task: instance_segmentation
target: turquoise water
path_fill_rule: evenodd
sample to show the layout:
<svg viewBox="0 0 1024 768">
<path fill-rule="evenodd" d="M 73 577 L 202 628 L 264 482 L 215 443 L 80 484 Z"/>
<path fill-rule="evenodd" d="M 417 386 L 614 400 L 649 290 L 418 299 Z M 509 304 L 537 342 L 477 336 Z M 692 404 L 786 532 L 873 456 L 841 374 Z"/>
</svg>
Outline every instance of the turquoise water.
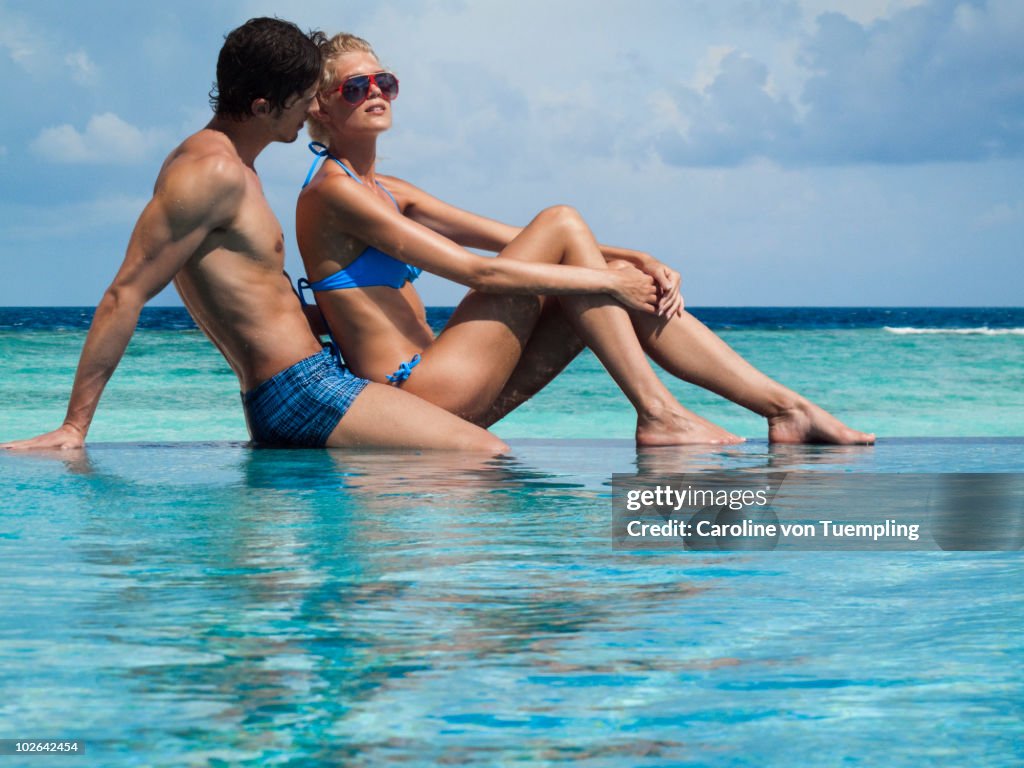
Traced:
<svg viewBox="0 0 1024 768">
<path fill-rule="evenodd" d="M 663 449 L 637 453 L 629 441 L 518 441 L 514 460 L 484 461 L 438 455 L 252 450 L 242 444 L 100 445 L 78 458 L 0 454 L 0 617 L 0 737 L 83 739 L 88 757 L 74 764 L 113 766 L 251 765 L 256 766 L 502 765 L 659 766 L 1021 765 L 1024 656 L 1020 553 L 614 553 L 609 540 L 611 472 L 666 472 L 731 467 L 844 471 L 1010 471 L 1024 466 L 1024 440 L 888 440 L 873 448 L 774 448 L 759 440 L 730 449 Z M 70 758 L 34 758 L 25 765 L 65 765 Z"/>
<path fill-rule="evenodd" d="M 783 310 L 775 310 L 770 323 L 748 311 L 740 321 L 717 323 L 719 335 L 758 367 L 833 411 L 852 426 L 884 436 L 1024 436 L 1024 326 L 1022 310 L 987 310 L 981 317 L 959 314 L 957 328 L 886 327 L 884 315 L 870 327 L 842 327 L 814 320 L 814 310 L 808 310 L 789 325 Z M 138 331 L 105 394 L 89 437 L 95 441 L 148 441 L 243 440 L 247 438 L 235 377 L 212 345 L 197 330 L 189 329 L 183 312 Z M 0 415 L 3 437 L 27 436 L 56 427 L 63 418 L 68 393 L 85 332 L 83 322 L 45 322 L 37 328 L 0 323 Z M 503 438 L 631 438 L 635 420 L 630 406 L 593 355 L 586 352 L 543 392 L 493 428 Z M 684 405 L 745 437 L 765 437 L 764 420 L 710 393 L 666 376 L 665 381 Z M 1011 313 L 1008 328 L 988 328 L 1002 313 Z M 937 322 L 917 316 L 888 322 Z"/>
<path fill-rule="evenodd" d="M 860 473 L 1020 472 L 1024 462 L 1024 321 L 994 314 L 860 319 L 830 310 L 795 318 L 781 310 L 716 320 L 720 334 L 758 366 L 817 400 L 854 425 L 883 436 L 875 448 L 768 447 L 761 419 L 690 386 L 671 382 L 683 403 L 752 440 L 739 447 L 635 450 L 631 412 L 592 356 L 583 356 L 549 389 L 495 428 L 515 449 L 511 459 L 485 460 L 448 455 L 249 449 L 234 377 L 209 343 L 178 316 L 148 316 L 105 394 L 84 454 L 0 456 L 0 738 L 83 739 L 85 758 L 0 757 L 4 765 L 201 766 L 560 765 L 603 766 L 1020 765 L 1024 760 L 1024 614 L 1020 552 L 623 553 L 611 551 L 611 473 L 665 474 L 717 469 Z M 0 438 L 27 436 L 59 424 L 88 319 L 62 314 L 43 323 L 0 322 Z"/>
</svg>

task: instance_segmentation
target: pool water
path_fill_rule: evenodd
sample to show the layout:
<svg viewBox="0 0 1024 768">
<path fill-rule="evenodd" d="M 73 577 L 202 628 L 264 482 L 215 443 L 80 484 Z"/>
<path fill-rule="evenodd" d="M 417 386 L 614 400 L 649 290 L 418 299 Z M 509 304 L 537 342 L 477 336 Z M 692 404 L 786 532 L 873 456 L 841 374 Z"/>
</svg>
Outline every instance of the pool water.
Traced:
<svg viewBox="0 0 1024 768">
<path fill-rule="evenodd" d="M 769 447 L 761 440 L 730 448 L 636 450 L 629 441 L 513 440 L 514 457 L 488 460 L 458 455 L 255 450 L 242 443 L 97 444 L 81 455 L 0 454 L 0 714 L 1 738 L 82 739 L 86 757 L 31 757 L 25 765 L 205 766 L 554 765 L 571 762 L 578 766 L 1019 765 L 1024 761 L 1024 606 L 1020 552 L 623 553 L 610 550 L 612 472 L 662 473 L 734 468 L 842 472 L 1017 472 L 1024 463 L 1024 439 L 886 439 L 874 448 Z"/>
</svg>

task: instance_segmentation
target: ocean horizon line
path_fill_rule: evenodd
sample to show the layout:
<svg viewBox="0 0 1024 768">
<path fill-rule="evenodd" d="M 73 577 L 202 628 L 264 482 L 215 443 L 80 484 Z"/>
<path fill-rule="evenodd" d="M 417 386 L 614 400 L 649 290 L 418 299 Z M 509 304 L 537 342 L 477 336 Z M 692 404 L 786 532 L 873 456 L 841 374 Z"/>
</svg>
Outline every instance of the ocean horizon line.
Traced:
<svg viewBox="0 0 1024 768">
<path fill-rule="evenodd" d="M 709 309 L 714 310 L 730 309 L 747 310 L 815 310 L 830 309 L 853 310 L 921 310 L 925 309 L 948 310 L 1024 310 L 1024 305 L 970 304 L 896 304 L 892 305 L 872 304 L 857 305 L 849 304 L 801 304 L 779 305 L 765 304 L 761 305 L 749 304 L 701 304 L 685 306 L 687 310 Z M 51 309 L 84 310 L 94 310 L 96 305 L 64 304 L 2 304 L 0 310 Z M 169 309 L 187 311 L 184 305 L 180 304 L 147 304 L 142 310 Z M 425 305 L 427 309 L 444 310 L 454 310 L 457 305 Z"/>
<path fill-rule="evenodd" d="M 922 336 L 953 333 L 963 336 L 1024 336 L 1024 307 L 905 307 L 695 306 L 687 309 L 698 319 L 715 331 L 830 331 L 867 329 L 882 331 L 895 336 Z M 0 306 L 0 331 L 13 332 L 36 331 L 86 331 L 91 323 L 96 308 L 89 306 Z M 143 308 L 137 325 L 140 331 L 181 331 L 198 330 L 196 325 L 184 306 L 148 306 Z M 444 327 L 455 308 L 448 306 L 428 306 L 426 310 L 427 321 L 436 332 Z"/>
</svg>

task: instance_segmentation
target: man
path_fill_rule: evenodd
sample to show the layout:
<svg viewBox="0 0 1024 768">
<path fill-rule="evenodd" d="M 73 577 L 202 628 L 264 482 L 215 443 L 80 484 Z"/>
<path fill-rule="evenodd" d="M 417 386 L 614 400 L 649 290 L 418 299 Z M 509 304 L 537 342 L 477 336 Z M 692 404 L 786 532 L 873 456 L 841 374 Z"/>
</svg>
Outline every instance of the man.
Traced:
<svg viewBox="0 0 1024 768">
<path fill-rule="evenodd" d="M 466 449 L 499 452 L 508 448 L 493 435 L 401 390 L 367 382 L 344 370 L 314 336 L 284 272 L 284 243 L 281 228 L 263 194 L 253 161 L 271 141 L 295 142 L 315 95 L 321 64 L 320 33 L 304 34 L 293 23 L 258 17 L 228 34 L 219 56 L 213 120 L 171 152 L 159 172 L 152 199 L 140 215 L 121 266 L 97 308 L 79 362 L 64 424 L 54 432 L 1 446 L 14 449 L 73 449 L 82 447 L 102 392 L 127 347 L 144 304 L 172 280 L 191 316 L 223 354 L 239 379 L 249 430 L 255 442 L 280 445 Z"/>
</svg>

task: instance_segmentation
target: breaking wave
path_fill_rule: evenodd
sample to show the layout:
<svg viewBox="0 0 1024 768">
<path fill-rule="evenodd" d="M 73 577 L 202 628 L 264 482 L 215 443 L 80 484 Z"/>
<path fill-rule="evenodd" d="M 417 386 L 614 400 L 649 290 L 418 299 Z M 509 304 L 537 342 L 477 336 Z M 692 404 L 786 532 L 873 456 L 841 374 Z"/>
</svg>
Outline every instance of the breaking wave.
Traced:
<svg viewBox="0 0 1024 768">
<path fill-rule="evenodd" d="M 985 326 L 970 328 L 928 328 L 906 327 L 894 327 L 884 326 L 883 329 L 887 332 L 899 335 L 928 335 L 939 334 L 995 336 L 1014 335 L 1024 335 L 1024 328 L 990 328 Z"/>
</svg>

